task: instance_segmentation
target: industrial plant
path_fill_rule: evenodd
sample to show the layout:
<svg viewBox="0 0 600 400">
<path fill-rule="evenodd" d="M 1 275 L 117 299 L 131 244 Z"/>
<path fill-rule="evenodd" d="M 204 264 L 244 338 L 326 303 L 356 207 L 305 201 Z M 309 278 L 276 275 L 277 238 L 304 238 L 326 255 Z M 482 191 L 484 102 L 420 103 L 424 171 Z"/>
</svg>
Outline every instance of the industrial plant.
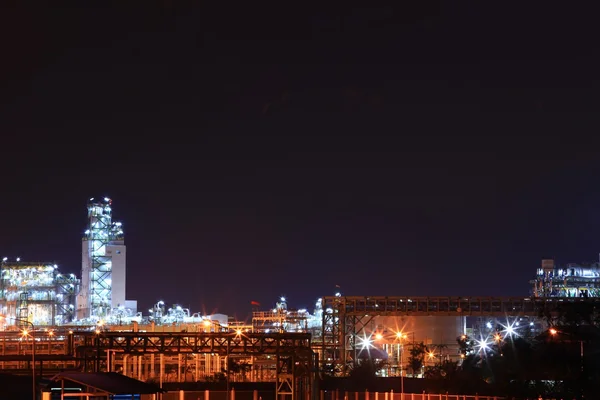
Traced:
<svg viewBox="0 0 600 400">
<path fill-rule="evenodd" d="M 463 356 L 457 341 L 459 337 L 472 337 L 482 349 L 500 335 L 511 337 L 541 331 L 544 327 L 538 312 L 556 297 L 591 300 L 599 295 L 600 264 L 556 266 L 552 260 L 544 260 L 532 283 L 532 296 L 519 298 L 406 297 L 396 296 L 379 297 L 343 296 L 340 292 L 317 299 L 313 310 L 290 308 L 288 299 L 281 297 L 268 310 L 260 310 L 256 302 L 251 321 L 235 321 L 223 314 L 204 315 L 175 304 L 167 305 L 162 299 L 144 312 L 138 310 L 137 301 L 126 298 L 126 249 L 123 223 L 113 220 L 111 198 L 90 198 L 87 205 L 87 223 L 82 239 L 81 278 L 60 272 L 59 266 L 53 262 L 29 262 L 4 258 L 0 266 L 0 370 L 24 370 L 35 367 L 48 373 L 65 369 L 117 372 L 141 380 L 155 380 L 159 383 L 222 379 L 225 371 L 228 381 L 276 381 L 279 394 L 296 393 L 299 380 L 305 379 L 315 367 L 330 374 L 342 375 L 365 359 L 380 361 L 386 366 L 377 373 L 381 376 L 422 377 L 426 367 L 446 361 L 460 362 Z M 422 366 L 416 371 L 409 361 L 412 349 L 420 345 L 427 351 Z"/>
<path fill-rule="evenodd" d="M 600 297 L 600 262 L 586 263 L 569 263 L 565 265 L 557 265 L 553 259 L 542 259 L 541 268 L 538 268 L 535 278 L 531 282 L 532 288 L 531 292 L 534 297 Z"/>
<path fill-rule="evenodd" d="M 0 314 L 6 317 L 1 323 L 10 323 L 16 321 L 25 320 L 37 325 L 62 325 L 73 321 L 75 309 L 75 299 L 79 289 L 79 280 L 73 274 L 65 275 L 60 273 L 56 264 L 52 262 L 24 262 L 18 258 L 11 262 L 5 257 L 0 265 Z"/>
</svg>

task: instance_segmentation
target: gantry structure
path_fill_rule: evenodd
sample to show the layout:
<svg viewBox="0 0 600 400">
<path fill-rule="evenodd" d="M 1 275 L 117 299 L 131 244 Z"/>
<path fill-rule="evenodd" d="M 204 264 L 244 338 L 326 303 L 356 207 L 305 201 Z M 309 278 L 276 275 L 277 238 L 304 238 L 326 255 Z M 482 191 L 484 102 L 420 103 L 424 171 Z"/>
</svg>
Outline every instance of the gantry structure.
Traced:
<svg viewBox="0 0 600 400">
<path fill-rule="evenodd" d="M 30 368 L 34 342 L 36 350 L 35 360 L 36 364 L 35 370 L 39 373 L 54 365 L 64 368 L 73 368 L 88 372 L 105 371 L 113 371 L 119 363 L 127 376 L 129 370 L 140 371 L 144 362 L 153 372 L 156 358 L 158 362 L 161 380 L 165 372 L 165 359 L 178 358 L 180 363 L 178 371 L 182 370 L 181 357 L 195 355 L 196 372 L 199 366 L 198 355 L 217 356 L 229 364 L 230 358 L 239 357 L 257 360 L 274 368 L 277 400 L 297 400 L 308 399 L 311 394 L 311 385 L 317 360 L 311 348 L 311 335 L 307 333 L 263 333 L 234 331 L 228 332 L 126 332 L 85 329 L 81 331 L 67 331 L 62 328 L 56 331 L 37 331 L 26 338 L 18 331 L 0 333 L 0 364 L 3 369 L 16 366 Z"/>
<path fill-rule="evenodd" d="M 516 316 L 540 317 L 549 312 L 556 311 L 569 306 L 582 303 L 600 306 L 600 298 L 516 297 L 443 297 L 367 296 L 324 296 L 322 300 L 322 342 L 319 349 L 321 370 L 329 370 L 338 375 L 343 375 L 352 367 L 356 359 L 358 335 L 364 335 L 366 326 L 376 316 L 457 316 L 493 316 L 497 317 Z"/>
</svg>

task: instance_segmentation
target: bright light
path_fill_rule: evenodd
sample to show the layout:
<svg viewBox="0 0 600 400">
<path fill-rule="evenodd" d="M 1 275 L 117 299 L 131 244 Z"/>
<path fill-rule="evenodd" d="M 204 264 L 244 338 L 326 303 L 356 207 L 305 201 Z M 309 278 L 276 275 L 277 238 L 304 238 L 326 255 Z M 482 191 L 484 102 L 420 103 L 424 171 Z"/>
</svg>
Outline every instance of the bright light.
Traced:
<svg viewBox="0 0 600 400">
<path fill-rule="evenodd" d="M 5 257 L 1 260 L 5 262 L 9 259 L 6 257 Z"/>
<path fill-rule="evenodd" d="M 435 356 L 434 352 L 432 351 L 431 350 L 428 354 L 429 359 L 433 359 Z"/>
<path fill-rule="evenodd" d="M 551 335 L 555 335 L 559 332 L 556 329 L 552 328 L 549 331 L 549 332 Z"/>
<path fill-rule="evenodd" d="M 487 328 L 490 329 L 492 328 L 492 326 L 491 322 L 487 322 L 486 325 Z"/>
<path fill-rule="evenodd" d="M 280 298 L 281 302 L 285 302 L 286 301 L 285 297 L 282 297 Z"/>
<path fill-rule="evenodd" d="M 396 334 L 397 338 L 401 339 L 405 336 L 401 333 L 403 332 L 397 332 Z"/>
<path fill-rule="evenodd" d="M 54 269 L 57 269 L 58 267 L 57 263 L 56 265 L 55 263 L 53 266 Z"/>
<path fill-rule="evenodd" d="M 517 336 L 518 334 L 516 330 L 515 326 L 518 326 L 518 322 L 516 322 L 510 323 L 508 320 L 506 326 L 503 326 L 504 328 L 503 332 L 505 332 L 505 336 L 511 337 L 512 338 L 513 336 Z"/>
<path fill-rule="evenodd" d="M 16 260 L 18 263 L 20 261 L 20 257 L 17 257 Z"/>
<path fill-rule="evenodd" d="M 360 344 L 361 350 L 367 349 L 371 347 L 373 347 L 372 342 L 373 341 L 369 338 L 363 337 L 357 337 L 358 343 L 359 346 Z"/>
<path fill-rule="evenodd" d="M 204 320 L 203 322 L 204 326 L 205 326 L 207 327 L 211 325 L 211 324 L 210 320 Z"/>
<path fill-rule="evenodd" d="M 377 333 L 375 336 L 376 340 L 381 340 L 383 339 L 383 335 L 381 333 Z"/>
<path fill-rule="evenodd" d="M 236 331 L 236 335 L 238 335 L 238 336 L 242 334 L 242 330 L 241 329 L 237 329 Z"/>
<path fill-rule="evenodd" d="M 500 342 L 502 339 L 501 335 L 497 333 L 494 336 L 494 340 L 498 342 Z"/>
<path fill-rule="evenodd" d="M 53 336 L 54 335 L 54 331 L 49 331 L 48 334 L 49 336 Z"/>
<path fill-rule="evenodd" d="M 479 340 L 481 341 L 476 341 L 476 347 L 478 348 L 477 351 L 484 351 L 484 352 L 489 349 L 489 342 L 488 344 L 487 340 Z"/>
<path fill-rule="evenodd" d="M 22 331 L 22 335 L 25 336 L 27 336 L 29 333 L 27 329 L 23 329 Z"/>
<path fill-rule="evenodd" d="M 341 293 L 338 292 L 336 293 L 335 294 L 336 297 L 341 297 Z"/>
</svg>

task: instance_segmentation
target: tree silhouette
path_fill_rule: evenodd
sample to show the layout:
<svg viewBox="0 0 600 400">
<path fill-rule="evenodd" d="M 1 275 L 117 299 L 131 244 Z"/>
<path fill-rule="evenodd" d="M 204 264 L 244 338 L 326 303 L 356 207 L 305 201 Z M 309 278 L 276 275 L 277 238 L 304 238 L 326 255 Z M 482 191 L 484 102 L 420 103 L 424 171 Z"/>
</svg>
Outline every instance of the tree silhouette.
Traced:
<svg viewBox="0 0 600 400">
<path fill-rule="evenodd" d="M 409 352 L 410 356 L 409 355 L 408 363 L 412 372 L 413 376 L 418 375 L 422 368 L 424 364 L 424 359 L 427 349 L 424 343 L 420 342 L 421 343 L 414 343 L 411 348 Z"/>
</svg>

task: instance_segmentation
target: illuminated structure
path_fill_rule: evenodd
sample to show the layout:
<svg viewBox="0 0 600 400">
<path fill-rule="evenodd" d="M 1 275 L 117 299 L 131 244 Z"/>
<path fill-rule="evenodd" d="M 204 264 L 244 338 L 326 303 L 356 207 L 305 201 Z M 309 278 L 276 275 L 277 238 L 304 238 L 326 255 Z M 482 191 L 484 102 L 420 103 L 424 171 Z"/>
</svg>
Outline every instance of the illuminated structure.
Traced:
<svg viewBox="0 0 600 400">
<path fill-rule="evenodd" d="M 563 266 L 559 266 L 551 259 L 545 259 L 537 271 L 535 279 L 531 280 L 532 288 L 532 295 L 535 297 L 600 297 L 600 262 L 578 264 L 574 263 L 570 263 Z"/>
<path fill-rule="evenodd" d="M 94 319 L 107 318 L 114 314 L 127 314 L 124 310 L 129 306 L 135 307 L 135 303 L 126 305 L 125 289 L 126 281 L 126 248 L 124 244 L 124 234 L 121 223 L 112 221 L 112 200 L 106 197 L 101 200 L 90 199 L 87 207 L 88 213 L 88 226 L 82 242 L 82 271 L 81 290 L 77 299 L 77 319 Z"/>
<path fill-rule="evenodd" d="M 306 309 L 294 310 L 288 310 L 287 303 L 285 297 L 281 297 L 275 308 L 269 311 L 253 311 L 252 328 L 253 332 L 308 332 L 309 323 L 308 322 L 311 316 Z"/>
<path fill-rule="evenodd" d="M 5 257 L 0 265 L 0 315 L 6 316 L 6 324 L 12 324 L 15 320 L 27 321 L 37 326 L 50 325 L 60 325 L 70 322 L 74 316 L 75 297 L 79 287 L 79 281 L 73 274 L 63 275 L 58 272 L 56 264 L 40 262 L 22 262 L 18 259 L 14 262 L 9 262 Z"/>
</svg>

